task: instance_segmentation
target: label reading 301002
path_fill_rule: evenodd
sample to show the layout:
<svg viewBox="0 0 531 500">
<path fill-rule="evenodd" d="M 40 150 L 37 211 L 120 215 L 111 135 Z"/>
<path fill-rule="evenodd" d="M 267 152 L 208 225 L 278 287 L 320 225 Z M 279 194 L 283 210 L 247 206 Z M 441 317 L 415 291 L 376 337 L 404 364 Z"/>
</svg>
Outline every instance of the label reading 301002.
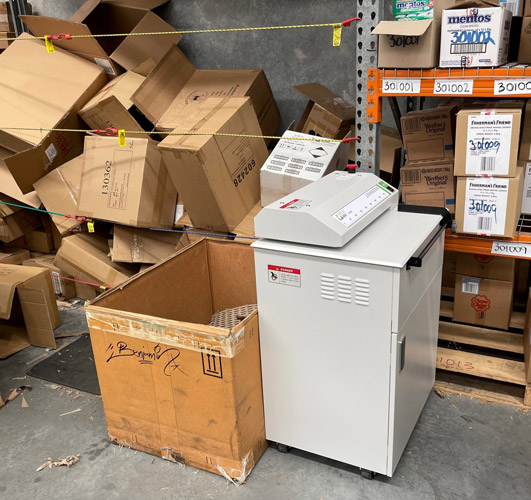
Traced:
<svg viewBox="0 0 531 500">
<path fill-rule="evenodd" d="M 474 84 L 473 80 L 446 80 L 435 80 L 433 94 L 440 95 L 469 95 L 473 93 Z"/>
</svg>

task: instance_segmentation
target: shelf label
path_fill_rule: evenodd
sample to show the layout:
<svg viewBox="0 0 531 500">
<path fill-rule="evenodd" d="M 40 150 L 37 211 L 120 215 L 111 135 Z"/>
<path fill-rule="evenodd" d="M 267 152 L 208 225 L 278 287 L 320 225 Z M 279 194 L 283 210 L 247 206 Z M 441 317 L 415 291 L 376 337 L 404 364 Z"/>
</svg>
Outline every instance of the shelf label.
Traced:
<svg viewBox="0 0 531 500">
<path fill-rule="evenodd" d="M 503 80 L 496 80 L 494 83 L 494 95 L 516 95 L 527 94 L 531 95 L 531 79 L 507 79 Z"/>
<path fill-rule="evenodd" d="M 504 255 L 514 257 L 526 258 L 531 259 L 531 244 L 514 242 L 493 241 L 491 249 L 491 254 Z"/>
<path fill-rule="evenodd" d="M 464 80 L 442 79 L 440 80 L 435 80 L 433 94 L 436 95 L 470 95 L 473 93 L 474 81 L 472 80 Z"/>
<path fill-rule="evenodd" d="M 419 79 L 410 79 L 384 78 L 382 81 L 382 93 L 387 94 L 420 94 L 421 80 Z"/>
</svg>

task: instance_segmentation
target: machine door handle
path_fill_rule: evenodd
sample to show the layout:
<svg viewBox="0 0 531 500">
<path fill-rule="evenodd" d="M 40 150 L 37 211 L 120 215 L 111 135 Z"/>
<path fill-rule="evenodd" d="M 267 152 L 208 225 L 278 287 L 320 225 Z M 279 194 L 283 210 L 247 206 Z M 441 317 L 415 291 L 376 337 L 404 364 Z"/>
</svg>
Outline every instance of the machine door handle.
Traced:
<svg viewBox="0 0 531 500">
<path fill-rule="evenodd" d="M 398 341 L 399 363 L 399 374 L 403 370 L 405 366 L 406 354 L 406 337 L 404 336 Z"/>
</svg>

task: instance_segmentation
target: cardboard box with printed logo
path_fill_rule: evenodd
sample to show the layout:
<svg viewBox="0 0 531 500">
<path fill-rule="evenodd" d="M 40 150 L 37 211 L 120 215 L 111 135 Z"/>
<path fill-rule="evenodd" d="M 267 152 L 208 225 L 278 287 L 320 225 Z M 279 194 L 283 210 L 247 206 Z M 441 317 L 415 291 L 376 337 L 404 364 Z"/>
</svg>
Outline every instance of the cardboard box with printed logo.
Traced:
<svg viewBox="0 0 531 500">
<path fill-rule="evenodd" d="M 464 276 L 459 274 L 456 276 L 453 321 L 467 323 L 488 327 L 504 329 L 508 329 L 512 310 L 513 286 L 515 282 Z"/>
<path fill-rule="evenodd" d="M 409 112 L 401 118 L 402 138 L 404 151 L 406 158 L 409 162 L 431 160 L 446 160 L 454 158 L 455 131 L 456 121 L 456 108 L 451 106 Z"/>
<path fill-rule="evenodd" d="M 213 70 L 197 69 L 177 47 L 172 47 L 151 73 L 133 96 L 132 101 L 138 108 L 155 126 L 157 130 L 172 131 L 188 116 L 196 112 L 193 108 L 210 98 L 235 97 L 249 96 L 260 125 L 261 134 L 274 135 L 281 122 L 281 117 L 266 76 L 262 70 Z"/>
<path fill-rule="evenodd" d="M 102 67 L 111 78 L 122 72 L 121 68 L 133 70 L 150 58 L 157 63 L 170 47 L 178 43 L 183 37 L 178 33 L 161 36 L 128 36 L 129 33 L 173 32 L 175 29 L 150 10 L 167 2 L 169 0 L 87 0 L 68 20 L 39 16 L 21 16 L 21 18 L 35 36 L 64 33 L 72 35 L 84 35 L 84 38 L 54 41 L 54 45 L 70 51 Z M 94 38 L 90 35 L 103 33 L 125 33 L 125 37 Z"/>
<path fill-rule="evenodd" d="M 114 443 L 232 478 L 236 483 L 243 483 L 266 449 L 260 364 L 258 319 L 253 250 L 248 245 L 225 241 L 202 239 L 101 296 L 87 307 L 86 311 L 110 440 Z"/>
<path fill-rule="evenodd" d="M 513 282 L 515 278 L 515 270 L 516 266 L 515 259 L 504 257 L 498 257 L 490 255 L 484 255 L 458 252 L 457 257 L 456 273 L 461 275 Z"/>
<path fill-rule="evenodd" d="M 450 213 L 455 213 L 455 178 L 453 172 L 453 160 L 446 161 L 429 161 L 410 163 L 403 167 L 400 171 L 402 191 L 402 200 L 407 204 L 412 205 L 435 206 L 447 208 Z"/>
<path fill-rule="evenodd" d="M 381 21 L 371 33 L 378 36 L 378 68 L 431 68 L 438 66 L 441 34 L 441 21 L 436 19 L 430 20 L 417 20 L 405 22 L 401 21 Z"/>
<path fill-rule="evenodd" d="M 486 175 L 501 177 L 514 177 L 516 173 L 523 103 L 515 101 L 511 102 L 496 102 L 480 105 L 474 104 L 463 107 L 457 114 L 455 155 L 454 171 L 456 176 Z"/>
</svg>

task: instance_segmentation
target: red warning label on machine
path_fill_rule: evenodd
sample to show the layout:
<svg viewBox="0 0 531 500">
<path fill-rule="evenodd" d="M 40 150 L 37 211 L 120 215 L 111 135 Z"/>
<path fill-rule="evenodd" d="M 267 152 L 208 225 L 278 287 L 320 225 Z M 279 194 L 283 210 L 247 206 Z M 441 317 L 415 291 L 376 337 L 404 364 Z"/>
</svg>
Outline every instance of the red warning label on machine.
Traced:
<svg viewBox="0 0 531 500">
<path fill-rule="evenodd" d="M 268 265 L 268 281 L 271 283 L 297 287 L 301 287 L 301 274 L 300 269 L 291 268 L 279 266 L 272 265 Z"/>
</svg>

